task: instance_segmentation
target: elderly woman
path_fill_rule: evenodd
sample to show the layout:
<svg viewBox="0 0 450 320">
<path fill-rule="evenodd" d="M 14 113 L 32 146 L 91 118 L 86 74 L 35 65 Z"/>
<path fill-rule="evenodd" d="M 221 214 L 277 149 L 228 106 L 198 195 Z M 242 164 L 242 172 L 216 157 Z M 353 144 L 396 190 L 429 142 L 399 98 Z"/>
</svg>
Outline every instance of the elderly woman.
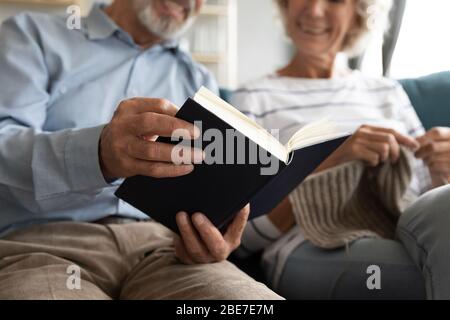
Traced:
<svg viewBox="0 0 450 320">
<path fill-rule="evenodd" d="M 342 52 L 351 57 L 361 53 L 371 35 L 386 28 L 391 0 L 276 0 L 288 35 L 296 49 L 295 55 L 287 66 L 248 85 L 237 91 L 232 103 L 267 129 L 280 129 L 282 142 L 301 126 L 330 115 L 342 129 L 354 133 L 350 139 L 321 165 L 310 179 L 315 179 L 315 175 L 325 174 L 355 160 L 369 169 L 397 163 L 405 150 L 413 156 L 408 161 L 412 175 L 407 186 L 407 194 L 417 197 L 428 190 L 448 183 L 450 179 L 450 128 L 436 128 L 426 133 L 406 94 L 398 82 L 380 77 L 370 77 L 337 64 L 337 55 Z M 425 298 L 450 298 L 450 258 L 448 254 L 450 235 L 450 189 L 444 186 L 427 193 L 405 211 L 398 222 L 395 240 L 381 237 L 357 237 L 344 246 L 328 250 L 310 242 L 305 227 L 300 225 L 298 216 L 304 208 L 292 195 L 269 214 L 251 221 L 245 231 L 240 252 L 255 252 L 264 248 L 263 266 L 267 279 L 274 289 L 287 298 Z M 339 210 L 338 204 L 325 200 L 325 192 L 318 192 L 319 188 L 306 199 L 318 207 L 331 206 L 331 210 Z M 329 174 L 328 185 L 338 185 L 337 192 L 343 192 L 346 182 L 333 181 L 333 174 Z"/>
</svg>

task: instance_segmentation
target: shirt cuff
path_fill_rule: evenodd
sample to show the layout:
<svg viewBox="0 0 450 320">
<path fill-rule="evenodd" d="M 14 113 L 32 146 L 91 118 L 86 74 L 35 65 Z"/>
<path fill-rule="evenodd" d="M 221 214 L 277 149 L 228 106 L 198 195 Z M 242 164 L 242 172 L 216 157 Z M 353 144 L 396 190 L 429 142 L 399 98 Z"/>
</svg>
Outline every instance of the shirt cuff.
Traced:
<svg viewBox="0 0 450 320">
<path fill-rule="evenodd" d="M 282 236 L 282 232 L 271 222 L 267 215 L 265 215 L 249 221 L 244 231 L 241 244 L 242 249 L 248 252 L 256 252 L 265 248 L 269 245 L 277 240 Z"/>
<path fill-rule="evenodd" d="M 104 188 L 111 185 L 104 178 L 100 165 L 98 147 L 101 133 L 105 125 L 100 126 L 71 131 L 68 137 L 65 149 L 65 160 L 67 168 L 68 177 L 73 191 L 78 191 Z"/>
</svg>

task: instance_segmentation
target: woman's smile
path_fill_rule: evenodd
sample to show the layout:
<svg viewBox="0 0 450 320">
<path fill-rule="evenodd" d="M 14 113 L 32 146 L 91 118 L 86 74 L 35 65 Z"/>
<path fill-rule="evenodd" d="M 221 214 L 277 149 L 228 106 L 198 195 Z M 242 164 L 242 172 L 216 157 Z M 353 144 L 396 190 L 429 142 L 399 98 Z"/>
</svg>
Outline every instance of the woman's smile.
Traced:
<svg viewBox="0 0 450 320">
<path fill-rule="evenodd" d="M 331 28 L 325 26 L 321 26 L 312 24 L 305 23 L 301 21 L 297 22 L 298 31 L 299 30 L 303 33 L 312 36 L 321 36 L 330 34 Z"/>
</svg>

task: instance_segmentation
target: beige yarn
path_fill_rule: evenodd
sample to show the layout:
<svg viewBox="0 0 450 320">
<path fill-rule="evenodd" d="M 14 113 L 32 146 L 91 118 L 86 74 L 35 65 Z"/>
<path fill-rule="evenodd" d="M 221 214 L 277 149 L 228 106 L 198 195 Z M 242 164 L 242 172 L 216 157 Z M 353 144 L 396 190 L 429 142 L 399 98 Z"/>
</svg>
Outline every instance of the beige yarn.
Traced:
<svg viewBox="0 0 450 320">
<path fill-rule="evenodd" d="M 314 244 L 322 248 L 331 249 L 343 246 L 350 242 L 362 237 L 372 237 L 393 238 L 397 221 L 405 208 L 414 200 L 414 196 L 407 191 L 412 177 L 410 151 L 402 148 L 399 161 L 395 164 L 387 163 L 376 168 L 369 168 L 360 161 L 350 162 L 342 165 L 310 176 L 298 187 L 289 196 L 297 223 L 305 237 Z"/>
</svg>

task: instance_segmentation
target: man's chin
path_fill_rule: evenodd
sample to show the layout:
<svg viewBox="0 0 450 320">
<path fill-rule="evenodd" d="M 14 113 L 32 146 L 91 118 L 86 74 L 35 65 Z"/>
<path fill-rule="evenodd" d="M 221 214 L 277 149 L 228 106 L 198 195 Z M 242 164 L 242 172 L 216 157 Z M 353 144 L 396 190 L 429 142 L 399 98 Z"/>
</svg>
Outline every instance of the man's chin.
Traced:
<svg viewBox="0 0 450 320">
<path fill-rule="evenodd" d="M 194 20 L 193 18 L 189 18 L 188 20 L 181 25 L 179 24 L 173 25 L 175 22 L 171 25 L 165 24 L 161 21 L 159 26 L 155 23 L 156 24 L 148 23 L 146 26 L 149 31 L 164 40 L 168 40 L 178 38 L 185 34 L 192 24 Z"/>
<path fill-rule="evenodd" d="M 164 19 L 172 19 L 178 22 L 178 23 L 182 23 L 187 19 L 187 15 L 185 10 L 180 7 L 172 7 L 175 6 L 170 4 L 176 4 L 176 1 L 166 2 L 161 1 L 155 5 L 155 10 L 160 17 L 164 17 Z"/>
<path fill-rule="evenodd" d="M 179 17 L 175 17 L 171 14 L 161 12 L 163 4 L 154 3 L 150 3 L 145 7 L 136 7 L 141 24 L 151 33 L 163 40 L 178 38 L 184 34 L 192 24 L 196 17 L 196 14 L 185 15 L 183 18 Z"/>
</svg>

